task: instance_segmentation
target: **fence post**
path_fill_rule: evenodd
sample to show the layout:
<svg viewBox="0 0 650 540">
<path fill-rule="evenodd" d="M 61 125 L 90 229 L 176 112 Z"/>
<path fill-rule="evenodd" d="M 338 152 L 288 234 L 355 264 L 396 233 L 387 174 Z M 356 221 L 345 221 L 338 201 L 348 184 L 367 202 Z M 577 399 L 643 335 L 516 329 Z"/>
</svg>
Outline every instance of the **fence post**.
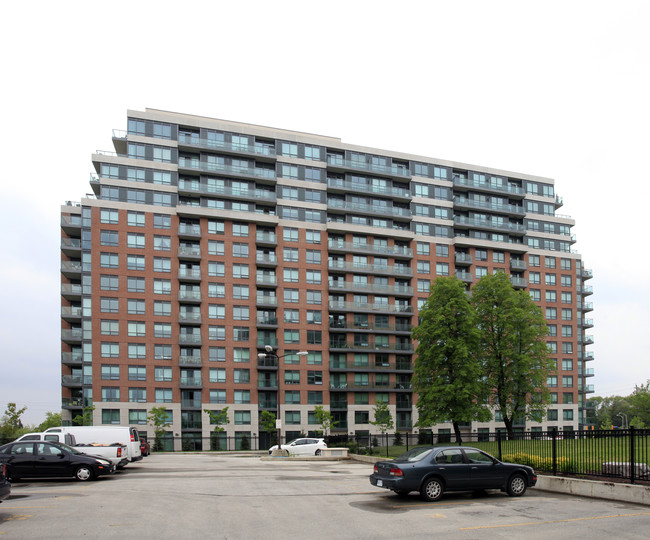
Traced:
<svg viewBox="0 0 650 540">
<path fill-rule="evenodd" d="M 629 448 L 630 452 L 630 478 L 631 484 L 635 484 L 635 429 L 633 426 L 629 426 L 629 436 L 630 444 Z"/>
<path fill-rule="evenodd" d="M 497 431 L 497 435 L 498 451 L 498 458 L 501 462 L 502 460 L 502 453 L 501 436 L 501 432 L 499 431 Z"/>
<path fill-rule="evenodd" d="M 552 440 L 552 471 L 554 476 L 557 475 L 557 436 L 558 432 L 554 430 L 554 431 L 551 432 Z"/>
<path fill-rule="evenodd" d="M 388 434 L 386 431 L 385 435 L 386 445 L 386 455 L 387 459 L 389 457 L 388 446 Z"/>
</svg>

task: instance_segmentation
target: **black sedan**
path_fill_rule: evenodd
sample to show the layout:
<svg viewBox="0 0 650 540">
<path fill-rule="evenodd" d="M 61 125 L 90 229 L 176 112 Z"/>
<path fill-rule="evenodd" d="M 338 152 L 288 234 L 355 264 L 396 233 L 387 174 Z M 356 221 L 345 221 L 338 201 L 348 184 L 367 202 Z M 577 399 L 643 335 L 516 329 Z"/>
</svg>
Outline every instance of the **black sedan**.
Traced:
<svg viewBox="0 0 650 540">
<path fill-rule="evenodd" d="M 535 486 L 537 477 L 533 469 L 528 466 L 501 462 L 483 451 L 469 447 L 444 446 L 446 447 L 418 447 L 404 454 L 392 461 L 377 462 L 374 467 L 374 472 L 369 478 L 372 485 L 391 490 L 402 496 L 417 490 L 425 501 L 436 501 L 447 491 L 464 491 L 498 489 L 506 492 L 511 496 L 522 496 L 527 488 Z"/>
<path fill-rule="evenodd" d="M 41 441 L 21 441 L 7 444 L 0 447 L 0 464 L 6 465 L 7 475 L 14 481 L 23 478 L 73 477 L 81 481 L 91 480 L 100 475 L 115 473 L 115 465 L 109 460 L 99 457 L 88 456 L 62 443 Z"/>
</svg>

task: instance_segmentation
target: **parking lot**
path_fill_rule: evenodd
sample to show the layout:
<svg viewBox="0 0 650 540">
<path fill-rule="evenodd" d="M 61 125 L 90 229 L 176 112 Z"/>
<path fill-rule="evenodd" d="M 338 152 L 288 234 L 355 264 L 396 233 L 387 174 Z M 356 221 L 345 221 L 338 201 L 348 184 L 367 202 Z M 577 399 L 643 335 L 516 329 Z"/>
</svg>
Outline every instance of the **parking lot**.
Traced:
<svg viewBox="0 0 650 540">
<path fill-rule="evenodd" d="M 300 461 L 280 458 L 264 462 L 257 456 L 238 454 L 177 454 L 153 454 L 115 475 L 84 483 L 68 480 L 22 481 L 12 485 L 12 497 L 0 505 L 0 538 L 162 538 L 285 539 L 290 537 L 311 539 L 332 538 L 446 538 L 647 538 L 650 524 L 650 507 L 610 501 L 572 497 L 531 489 L 523 498 L 511 498 L 499 492 L 476 495 L 469 493 L 449 494 L 436 503 L 425 503 L 414 493 L 404 498 L 371 486 L 368 480 L 373 465 L 358 462 Z"/>
</svg>

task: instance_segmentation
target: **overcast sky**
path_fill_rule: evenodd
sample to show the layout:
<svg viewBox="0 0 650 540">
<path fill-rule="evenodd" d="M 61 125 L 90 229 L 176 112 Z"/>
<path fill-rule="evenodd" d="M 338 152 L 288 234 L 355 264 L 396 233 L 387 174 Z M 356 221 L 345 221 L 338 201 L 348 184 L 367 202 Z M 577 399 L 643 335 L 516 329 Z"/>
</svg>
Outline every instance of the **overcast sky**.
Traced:
<svg viewBox="0 0 650 540">
<path fill-rule="evenodd" d="M 565 205 L 558 211 L 576 219 L 577 249 L 594 275 L 593 313 L 593 363 L 596 395 L 627 395 L 649 378 L 647 342 L 641 340 L 650 321 L 650 289 L 641 272 L 650 258 L 643 244 L 650 180 L 644 161 L 649 148 L 650 104 L 650 3 L 643 1 L 422 1 L 232 2 L 56 1 L 8 2 L 2 9 L 0 41 L 2 48 L 2 185 L 4 189 L 1 230 L 4 262 L 0 269 L 0 415 L 10 400 L 27 407 L 26 423 L 41 423 L 46 411 L 60 411 L 60 204 L 89 192 L 90 155 L 97 149 L 112 150 L 111 129 L 126 129 L 126 110 L 149 107 L 339 137 L 346 142 L 554 178 Z"/>
</svg>

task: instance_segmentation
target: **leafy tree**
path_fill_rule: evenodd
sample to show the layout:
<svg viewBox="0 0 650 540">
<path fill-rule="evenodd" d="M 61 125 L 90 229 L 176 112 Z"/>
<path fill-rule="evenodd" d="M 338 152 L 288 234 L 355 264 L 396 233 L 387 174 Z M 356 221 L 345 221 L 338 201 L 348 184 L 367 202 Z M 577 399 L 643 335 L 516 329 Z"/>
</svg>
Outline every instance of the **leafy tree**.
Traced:
<svg viewBox="0 0 650 540">
<path fill-rule="evenodd" d="M 13 439 L 19 436 L 19 432 L 23 427 L 21 417 L 27 409 L 26 406 L 18 410 L 16 403 L 9 402 L 2 418 L 0 421 L 0 437 L 7 439 Z"/>
<path fill-rule="evenodd" d="M 623 422 L 620 415 L 624 414 L 628 416 L 629 424 L 637 426 L 630 420 L 633 416 L 630 401 L 633 395 L 625 397 L 619 396 L 608 396 L 604 397 L 598 396 L 589 399 L 587 403 L 591 406 L 587 407 L 588 421 L 594 424 L 599 429 L 610 429 L 614 426 L 622 426 Z"/>
<path fill-rule="evenodd" d="M 417 356 L 414 366 L 413 387 L 418 396 L 417 406 L 419 417 L 418 425 L 425 428 L 451 419 L 458 444 L 463 443 L 459 425 L 473 420 L 486 421 L 491 418 L 488 402 L 489 388 L 486 384 L 481 360 L 478 355 L 479 332 L 476 323 L 476 316 L 467 296 L 464 284 L 454 277 L 436 279 L 431 288 L 430 295 L 420 312 L 420 323 L 412 333 L 413 338 L 418 341 Z"/>
<path fill-rule="evenodd" d="M 471 302 L 476 311 L 479 333 L 479 348 L 488 386 L 494 390 L 494 404 L 500 409 L 509 438 L 513 435 L 513 419 L 518 418 L 541 420 L 545 406 L 549 403 L 550 394 L 545 385 L 551 367 L 548 357 L 548 350 L 544 339 L 548 332 L 541 309 L 534 303 L 527 292 L 523 290 L 515 291 L 506 273 L 499 273 L 484 276 L 473 286 Z"/>
<path fill-rule="evenodd" d="M 319 405 L 315 407 L 314 412 L 315 419 L 317 424 L 321 425 L 321 433 L 325 436 L 327 436 L 330 430 L 338 424 L 338 422 L 333 420 L 333 416 L 331 412 L 324 409 L 322 406 Z"/>
<path fill-rule="evenodd" d="M 382 434 L 386 433 L 388 430 L 392 430 L 394 427 L 394 422 L 387 403 L 381 401 L 377 402 L 374 408 L 374 420 L 370 420 L 370 424 L 377 426 Z"/>
<path fill-rule="evenodd" d="M 628 415 L 629 417 L 629 425 L 639 428 L 645 428 L 650 426 L 650 380 L 648 380 L 645 385 L 635 386 L 635 390 L 627 399 L 630 406 Z"/>
<path fill-rule="evenodd" d="M 269 411 L 264 410 L 261 414 L 260 419 L 260 425 L 263 431 L 268 432 L 270 435 L 271 440 L 270 441 L 271 445 L 277 444 L 277 436 L 276 419 L 276 415 Z"/>
<path fill-rule="evenodd" d="M 72 420 L 74 425 L 85 426 L 89 426 L 93 425 L 93 412 L 96 406 L 92 405 L 91 406 L 87 406 L 83 408 L 83 414 L 75 416 Z"/>
<path fill-rule="evenodd" d="M 221 426 L 229 424 L 228 411 L 229 407 L 225 407 L 221 410 L 217 410 L 203 409 L 209 415 L 210 419 L 210 424 L 214 425 L 213 432 L 218 433 L 222 432 L 226 429 Z"/>
<path fill-rule="evenodd" d="M 162 438 L 166 434 L 166 429 L 171 426 L 166 408 L 162 406 L 151 408 L 147 418 L 149 426 L 150 425 L 154 428 L 155 440 L 153 451 L 161 451 L 163 447 Z"/>
<path fill-rule="evenodd" d="M 46 412 L 46 417 L 44 421 L 36 428 L 38 432 L 42 432 L 51 427 L 57 427 L 62 425 L 62 415 L 59 411 L 59 413 L 50 412 Z"/>
</svg>

